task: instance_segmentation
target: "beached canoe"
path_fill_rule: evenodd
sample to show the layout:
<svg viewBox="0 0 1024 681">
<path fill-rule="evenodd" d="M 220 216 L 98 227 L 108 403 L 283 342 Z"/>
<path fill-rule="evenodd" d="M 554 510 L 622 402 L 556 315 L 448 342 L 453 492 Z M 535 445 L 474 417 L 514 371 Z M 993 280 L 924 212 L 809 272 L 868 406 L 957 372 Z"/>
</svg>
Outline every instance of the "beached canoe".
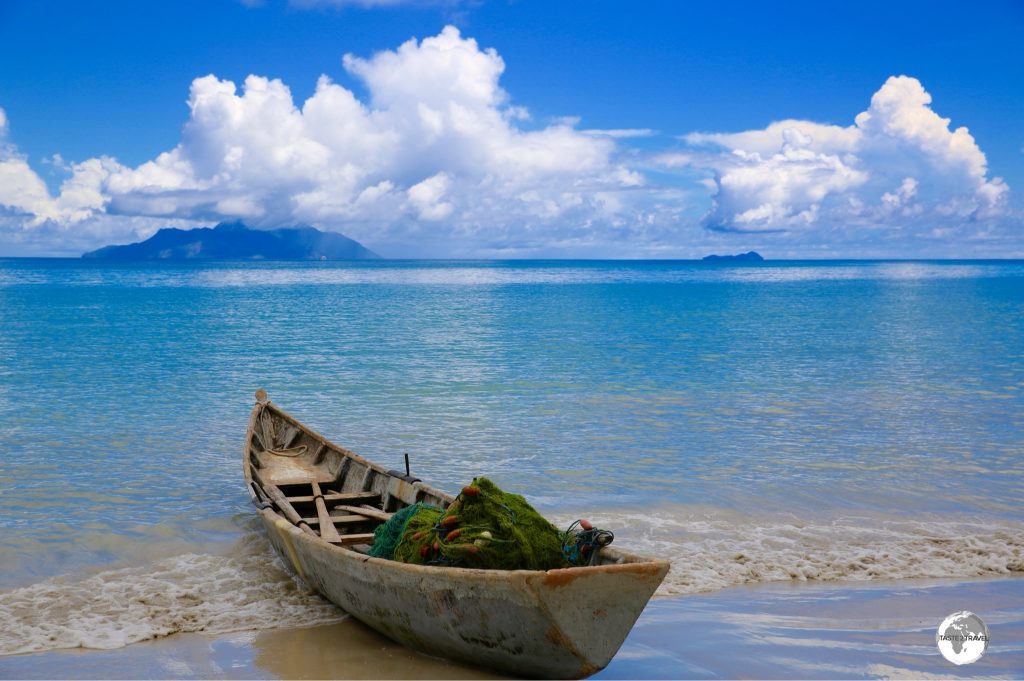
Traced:
<svg viewBox="0 0 1024 681">
<path fill-rule="evenodd" d="M 445 507 L 455 498 L 400 471 L 387 470 L 331 442 L 270 402 L 261 389 L 251 416 L 244 446 L 244 475 L 270 540 L 282 559 L 312 588 L 370 627 L 414 649 L 515 675 L 549 678 L 583 678 L 607 666 L 669 569 L 667 561 L 639 557 L 605 546 L 591 566 L 541 571 L 482 570 L 408 564 L 367 556 L 374 528 L 400 508 L 419 502 Z"/>
</svg>

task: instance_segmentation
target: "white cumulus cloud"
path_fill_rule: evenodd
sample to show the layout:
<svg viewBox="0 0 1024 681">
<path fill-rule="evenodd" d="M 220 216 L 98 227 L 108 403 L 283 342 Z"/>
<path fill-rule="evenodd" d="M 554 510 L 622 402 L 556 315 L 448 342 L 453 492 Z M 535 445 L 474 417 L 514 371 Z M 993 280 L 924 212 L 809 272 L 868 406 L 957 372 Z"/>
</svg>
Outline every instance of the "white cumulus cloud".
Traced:
<svg viewBox="0 0 1024 681">
<path fill-rule="evenodd" d="M 362 102 L 351 91 L 322 75 L 312 96 L 300 105 L 282 81 L 250 74 L 241 85 L 209 75 L 193 80 L 188 100 L 190 115 L 178 146 L 133 169 L 106 157 L 75 164 L 58 197 L 52 197 L 21 157 L 11 156 L 5 171 L 15 177 L 0 201 L 32 216 L 32 220 L 74 224 L 102 214 L 208 222 L 237 218 L 259 227 L 303 223 L 341 231 L 382 248 L 408 248 L 428 224 L 432 243 L 464 250 L 516 248 L 513 225 L 534 229 L 560 221 L 585 222 L 608 213 L 607 195 L 642 185 L 642 177 L 614 160 L 615 141 L 583 132 L 562 121 L 530 130 L 519 127 L 526 114 L 498 84 L 506 65 L 498 54 L 448 26 L 440 34 L 367 57 L 344 56 L 344 68 L 365 83 L 370 101 Z"/>
<path fill-rule="evenodd" d="M 654 130 L 649 128 L 639 128 L 637 129 L 594 129 L 582 130 L 583 134 L 594 136 L 604 136 L 623 139 L 630 138 L 639 138 L 650 137 L 656 134 Z"/>
<path fill-rule="evenodd" d="M 919 255 L 921 244 L 1019 244 L 1019 232 L 1007 207 L 1009 188 L 999 177 L 990 177 L 984 154 L 966 128 L 955 128 L 931 109 L 931 97 L 917 80 L 903 76 L 890 78 L 848 127 L 788 118 L 748 132 L 685 135 L 685 150 L 650 152 L 657 131 L 646 128 L 578 129 L 579 119 L 564 116 L 539 125 L 499 84 L 506 67 L 502 56 L 449 26 L 436 35 L 367 56 L 344 55 L 344 69 L 365 86 L 366 98 L 322 75 L 312 95 L 298 103 L 283 81 L 250 74 L 240 85 L 211 74 L 194 79 L 188 93 L 189 114 L 177 146 L 134 168 L 106 156 L 75 163 L 54 162 L 67 176 L 54 194 L 15 146 L 6 112 L 0 112 L 0 251 L 73 254 L 108 243 L 144 239 L 162 226 L 188 227 L 240 219 L 257 228 L 302 224 L 343 232 L 391 256 L 619 256 L 694 257 L 713 251 L 763 250 L 769 255 L 844 254 Z M 865 247 L 872 240 L 896 245 L 888 251 Z M 636 137 L 647 151 L 626 146 Z"/>
<path fill-rule="evenodd" d="M 925 222 L 966 224 L 1004 215 L 1009 187 L 998 177 L 989 178 L 986 158 L 965 126 L 951 130 L 950 121 L 931 109 L 931 97 L 918 80 L 906 76 L 890 77 L 873 96 L 869 108 L 855 117 L 853 125 L 844 127 L 799 120 L 776 121 L 764 129 L 733 133 L 694 133 L 683 138 L 692 148 L 689 153 L 663 155 L 663 165 L 705 168 L 714 172 L 712 208 L 706 219 L 713 229 L 744 232 L 773 231 L 799 232 L 835 225 L 907 227 Z"/>
<path fill-rule="evenodd" d="M 20 154 L 14 146 L 7 141 L 8 123 L 5 111 L 0 108 L 0 215 L 7 217 L 20 215 L 22 227 L 32 228 L 48 221 L 67 224 L 80 221 L 102 211 L 107 199 L 100 188 L 116 163 L 107 158 L 92 159 L 68 166 L 70 176 L 62 184 L 60 193 L 56 198 L 52 197 L 45 183 L 29 165 L 24 155 Z"/>
</svg>

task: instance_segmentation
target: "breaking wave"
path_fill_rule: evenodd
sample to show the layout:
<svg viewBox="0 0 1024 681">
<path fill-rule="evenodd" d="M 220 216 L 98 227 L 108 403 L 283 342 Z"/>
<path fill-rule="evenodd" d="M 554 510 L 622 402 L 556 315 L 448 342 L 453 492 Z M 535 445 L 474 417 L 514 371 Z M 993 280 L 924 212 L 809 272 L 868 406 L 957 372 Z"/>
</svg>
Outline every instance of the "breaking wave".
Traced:
<svg viewBox="0 0 1024 681">
<path fill-rule="evenodd" d="M 243 540 L 230 555 L 184 554 L 160 560 L 148 565 L 105 571 L 75 582 L 62 576 L 0 593 L 0 656 L 64 648 L 112 649 L 181 632 L 202 632 L 218 634 L 245 630 L 325 624 L 342 620 L 346 614 L 293 579 L 266 544 Z"/>
<path fill-rule="evenodd" d="M 828 582 L 915 578 L 973 578 L 1024 573 L 1024 523 L 1009 521 L 948 522 L 936 517 L 917 521 L 871 517 L 852 517 L 810 522 L 788 517 L 752 517 L 720 510 L 664 507 L 647 511 L 620 510 L 587 516 L 595 525 L 615 530 L 615 545 L 627 551 L 670 559 L 673 567 L 655 596 L 672 597 L 752 584 L 795 580 Z M 82 579 L 60 577 L 0 592 L 0 656 L 76 647 L 108 649 L 182 632 L 223 633 L 271 628 L 309 626 L 339 621 L 346 615 L 297 581 L 280 563 L 260 531 L 251 530 L 225 555 L 189 553 L 158 560 L 148 565 L 104 571 Z M 553 520 L 566 527 L 575 517 L 559 513 Z"/>
<path fill-rule="evenodd" d="M 789 580 L 818 581 L 931 578 L 968 578 L 1024 574 L 1024 523 L 1008 521 L 946 521 L 938 518 L 918 521 L 868 517 L 846 517 L 825 521 L 805 522 L 795 518 L 752 518 L 718 511 L 696 512 L 690 510 L 675 512 L 595 514 L 589 518 L 596 526 L 626 529 L 617 531 L 615 545 L 624 550 L 669 559 L 673 566 L 656 595 L 666 597 L 719 590 L 728 587 Z"/>
</svg>

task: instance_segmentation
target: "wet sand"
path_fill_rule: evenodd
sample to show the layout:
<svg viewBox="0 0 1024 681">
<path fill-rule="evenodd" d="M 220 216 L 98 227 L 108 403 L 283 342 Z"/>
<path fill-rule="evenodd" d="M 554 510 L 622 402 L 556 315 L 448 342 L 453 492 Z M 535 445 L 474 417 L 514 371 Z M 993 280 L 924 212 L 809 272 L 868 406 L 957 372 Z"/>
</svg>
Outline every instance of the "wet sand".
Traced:
<svg viewBox="0 0 1024 681">
<path fill-rule="evenodd" d="M 123 679 L 240 679 L 263 678 L 312 679 L 456 679 L 501 678 L 489 672 L 417 653 L 386 638 L 351 618 L 338 623 L 306 628 L 275 629 L 211 636 L 200 634 L 180 634 L 112 650 L 67 650 L 0 658 L 0 678 Z"/>
<path fill-rule="evenodd" d="M 925 580 L 825 584 L 778 583 L 651 602 L 613 662 L 594 678 L 1020 678 L 1024 673 L 1024 578 L 973 581 Z M 188 633 L 108 651 L 72 650 L 0 658 L 0 678 L 219 678 L 368 679 L 499 678 L 492 673 L 415 653 L 386 639 L 349 618 L 337 624 L 301 629 L 272 629 L 215 636 Z M 958 667 L 942 659 L 935 645 L 935 628 L 946 615 L 965 608 L 979 614 L 988 626 L 991 642 L 986 655 L 973 665 Z"/>
</svg>

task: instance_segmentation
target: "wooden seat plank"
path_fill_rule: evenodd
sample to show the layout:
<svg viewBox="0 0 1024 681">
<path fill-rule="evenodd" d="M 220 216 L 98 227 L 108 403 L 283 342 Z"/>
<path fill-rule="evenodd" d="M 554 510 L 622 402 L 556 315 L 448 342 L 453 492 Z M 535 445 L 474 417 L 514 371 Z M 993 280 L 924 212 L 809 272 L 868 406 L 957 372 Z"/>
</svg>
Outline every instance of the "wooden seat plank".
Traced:
<svg viewBox="0 0 1024 681">
<path fill-rule="evenodd" d="M 342 501 L 371 501 L 380 497 L 380 493 L 376 492 L 355 492 L 351 493 L 328 493 L 323 495 L 324 500 L 328 503 Z M 310 502 L 314 501 L 314 496 L 305 495 L 301 496 L 289 496 L 288 498 L 291 503 L 297 503 Z"/>
<path fill-rule="evenodd" d="M 357 514 L 365 515 L 380 520 L 387 521 L 393 514 L 365 505 L 360 506 L 342 505 L 336 505 L 334 510 L 342 510 Z"/>
<path fill-rule="evenodd" d="M 382 522 L 377 518 L 373 518 L 362 515 L 350 514 L 352 515 L 331 515 L 330 519 L 335 525 L 342 524 L 348 524 L 372 522 Z M 303 522 L 312 525 L 316 525 L 320 522 L 319 518 L 313 517 L 308 518 L 302 518 Z"/>
<path fill-rule="evenodd" d="M 374 536 L 371 532 L 364 534 L 360 534 L 342 535 L 338 541 L 334 541 L 329 543 L 343 546 L 347 545 L 362 544 L 372 545 L 374 540 Z"/>
</svg>

